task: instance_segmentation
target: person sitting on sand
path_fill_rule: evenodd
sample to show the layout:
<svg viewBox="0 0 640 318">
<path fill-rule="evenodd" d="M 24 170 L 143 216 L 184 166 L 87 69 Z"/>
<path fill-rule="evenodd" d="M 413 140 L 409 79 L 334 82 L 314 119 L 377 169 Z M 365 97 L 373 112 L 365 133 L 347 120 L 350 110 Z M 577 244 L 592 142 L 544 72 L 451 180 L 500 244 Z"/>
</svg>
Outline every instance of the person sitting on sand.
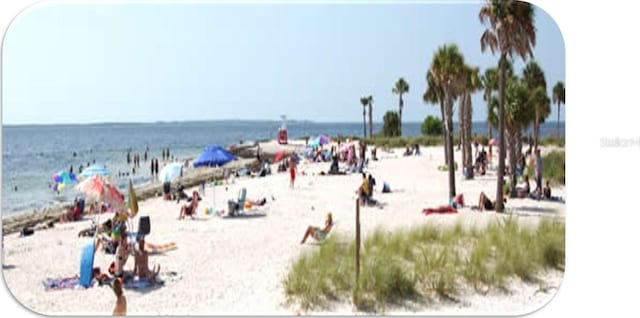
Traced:
<svg viewBox="0 0 640 318">
<path fill-rule="evenodd" d="M 521 187 L 516 188 L 517 192 L 518 198 L 525 198 L 529 196 L 530 194 L 530 185 L 528 175 L 524 175 L 524 185 Z"/>
<path fill-rule="evenodd" d="M 61 223 L 78 221 L 81 218 L 82 212 L 80 201 L 76 200 L 74 200 L 74 204 L 72 207 L 68 208 L 66 212 L 65 213 L 61 215 L 60 221 Z"/>
<path fill-rule="evenodd" d="M 134 276 L 138 276 L 140 280 L 152 281 L 156 278 L 159 273 L 160 269 L 159 265 L 154 266 L 153 270 L 150 270 L 148 264 L 148 253 L 145 249 L 145 242 L 144 237 L 140 237 L 138 241 L 138 250 L 135 251 L 134 254 L 135 263 L 133 271 Z"/>
<path fill-rule="evenodd" d="M 362 183 L 358 189 L 357 192 L 359 196 L 362 205 L 369 201 L 371 195 L 370 190 L 369 179 L 368 179 L 366 174 L 362 172 Z"/>
<path fill-rule="evenodd" d="M 176 199 L 178 204 L 181 201 L 179 200 L 184 200 L 189 199 L 189 197 L 184 191 L 184 186 L 180 183 L 179 182 L 176 188 Z"/>
<path fill-rule="evenodd" d="M 123 234 L 120 239 L 120 241 L 116 250 L 116 259 L 114 269 L 114 276 L 117 278 L 124 278 L 124 267 L 128 259 L 130 252 L 129 246 L 126 234 Z"/>
<path fill-rule="evenodd" d="M 127 306 L 127 302 L 123 292 L 123 283 L 121 279 L 115 279 L 112 285 L 112 289 L 116 297 L 115 305 L 113 311 L 113 316 L 126 316 Z"/>
<path fill-rule="evenodd" d="M 490 211 L 494 210 L 495 206 L 494 202 L 489 199 L 485 194 L 486 193 L 482 192 L 481 193 L 479 197 L 479 201 L 477 209 L 481 210 L 479 211 L 483 211 L 485 210 Z"/>
<path fill-rule="evenodd" d="M 547 180 L 544 188 L 543 189 L 543 195 L 544 199 L 550 200 L 552 198 L 551 194 L 551 190 L 549 185 L 549 181 Z"/>
<path fill-rule="evenodd" d="M 309 236 L 313 237 L 315 240 L 319 241 L 324 240 L 331 230 L 333 225 L 332 214 L 328 212 L 326 219 L 324 228 L 321 228 L 313 226 L 308 226 L 306 231 L 300 244 L 304 244 Z"/>
<path fill-rule="evenodd" d="M 178 219 L 184 219 L 184 217 L 189 216 L 193 219 L 195 219 L 195 215 L 198 205 L 198 201 L 202 200 L 201 199 L 197 191 L 193 191 L 193 196 L 187 200 L 191 202 L 187 205 L 184 205 L 181 207 L 180 214 Z"/>
<path fill-rule="evenodd" d="M 82 230 L 78 233 L 78 237 L 94 236 L 95 232 L 96 234 L 96 230 L 100 233 L 110 233 L 112 230 L 112 226 L 113 222 L 112 219 L 108 219 L 108 220 L 104 222 L 97 228 L 96 225 L 93 225 L 89 228 Z"/>
</svg>

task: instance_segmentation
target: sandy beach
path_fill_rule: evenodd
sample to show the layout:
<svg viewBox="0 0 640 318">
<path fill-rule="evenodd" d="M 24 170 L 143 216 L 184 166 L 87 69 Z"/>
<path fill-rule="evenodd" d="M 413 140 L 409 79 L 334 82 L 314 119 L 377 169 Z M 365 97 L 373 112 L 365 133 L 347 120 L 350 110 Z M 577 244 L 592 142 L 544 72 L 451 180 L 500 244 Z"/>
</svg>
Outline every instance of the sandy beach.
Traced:
<svg viewBox="0 0 640 318">
<path fill-rule="evenodd" d="M 295 304 L 287 304 L 282 284 L 291 263 L 301 252 L 319 248 L 314 244 L 299 244 L 307 225 L 321 225 L 327 212 L 332 212 L 336 224 L 334 236 L 354 237 L 356 191 L 361 182 L 361 174 L 341 176 L 321 176 L 318 172 L 328 170 L 330 163 L 304 163 L 299 164 L 299 172 L 294 189 L 289 188 L 288 173 L 275 173 L 264 178 L 241 177 L 230 183 L 206 188 L 196 219 L 177 220 L 181 204 L 152 197 L 140 202 L 140 216 L 151 216 L 151 231 L 145 240 L 155 244 L 175 242 L 179 248 L 162 254 L 150 256 L 149 265 L 160 264 L 164 285 L 153 289 L 125 290 L 129 315 L 216 315 L 235 314 L 288 315 L 302 313 Z M 565 218 L 565 204 L 527 199 L 508 200 L 506 214 L 472 211 L 468 206 L 476 204 L 481 190 L 495 199 L 495 169 L 470 181 L 462 180 L 461 173 L 456 173 L 456 192 L 464 194 L 466 206 L 456 214 L 424 216 L 421 209 L 447 204 L 448 184 L 447 173 L 436 168 L 444 163 L 442 147 L 424 147 L 420 156 L 402 157 L 403 149 L 394 149 L 391 153 L 378 150 L 379 161 L 369 161 L 368 171 L 378 180 L 374 196 L 384 207 L 366 207 L 361 209 L 361 224 L 364 238 L 376 228 L 392 229 L 405 228 L 435 222 L 444 226 L 460 221 L 465 225 L 482 225 L 493 220 L 517 215 L 520 223 L 533 225 L 543 218 Z M 53 229 L 37 231 L 34 235 L 22 238 L 15 233 L 4 236 L 4 280 L 15 299 L 30 310 L 47 315 L 111 315 L 115 298 L 111 289 L 107 287 L 45 291 L 41 282 L 48 277 L 69 277 L 78 272 L 81 247 L 92 239 L 77 237 L 77 232 L 91 225 L 89 218 L 83 221 L 56 225 Z M 551 299 L 561 285 L 563 273 L 554 271 L 541 274 L 550 288 L 541 291 L 537 285 L 515 280 L 511 281 L 509 293 L 492 292 L 486 295 L 463 290 L 458 303 L 443 302 L 417 308 L 389 308 L 387 314 L 523 314 L 541 307 Z M 204 214 L 205 209 L 214 206 L 216 210 L 227 209 L 227 200 L 235 198 L 242 187 L 247 188 L 247 198 L 254 200 L 266 198 L 267 204 L 251 212 L 253 217 L 223 218 Z M 356 314 L 351 303 L 334 303 L 328 311 L 314 314 Z M 97 252 L 94 265 L 106 270 L 115 256 Z M 380 193 L 383 180 L 391 185 L 392 193 Z M 564 187 L 555 187 L 552 194 L 564 197 Z M 109 214 L 94 217 L 99 221 L 105 221 Z M 134 267 L 131 257 L 125 268 L 129 270 Z M 455 152 L 456 161 L 460 162 L 460 152 Z"/>
</svg>

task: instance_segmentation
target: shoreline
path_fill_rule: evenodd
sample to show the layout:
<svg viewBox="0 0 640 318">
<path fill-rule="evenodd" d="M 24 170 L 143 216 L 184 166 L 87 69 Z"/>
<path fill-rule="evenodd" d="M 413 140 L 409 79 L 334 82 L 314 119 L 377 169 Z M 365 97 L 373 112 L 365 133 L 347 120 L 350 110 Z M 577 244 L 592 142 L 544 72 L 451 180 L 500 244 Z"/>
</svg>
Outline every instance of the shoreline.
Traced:
<svg viewBox="0 0 640 318">
<path fill-rule="evenodd" d="M 183 177 L 176 180 L 184 185 L 185 189 L 200 185 L 203 180 L 209 180 L 213 178 L 221 178 L 223 169 L 230 169 L 234 171 L 253 165 L 257 162 L 256 156 L 257 146 L 260 146 L 261 156 L 272 161 L 278 152 L 285 150 L 288 154 L 299 150 L 305 146 L 295 141 L 289 144 L 285 145 L 276 144 L 278 143 L 274 140 L 263 142 L 256 142 L 255 144 L 240 148 L 233 152 L 238 160 L 230 162 L 222 167 L 212 167 L 190 168 Z M 72 202 L 44 206 L 40 208 L 15 212 L 2 218 L 2 235 L 4 236 L 18 232 L 24 227 L 32 227 L 42 223 L 53 222 L 58 223 L 61 216 L 72 204 Z M 163 191 L 163 183 L 159 182 L 152 183 L 134 187 L 138 201 L 140 202 L 154 197 L 161 196 Z"/>
</svg>

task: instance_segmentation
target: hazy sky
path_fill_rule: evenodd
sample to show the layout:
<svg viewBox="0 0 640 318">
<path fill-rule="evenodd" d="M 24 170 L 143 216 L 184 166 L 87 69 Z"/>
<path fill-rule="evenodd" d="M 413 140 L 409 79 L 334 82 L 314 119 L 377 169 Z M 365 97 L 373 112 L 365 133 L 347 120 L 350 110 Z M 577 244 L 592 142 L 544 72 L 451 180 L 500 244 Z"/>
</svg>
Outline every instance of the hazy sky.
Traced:
<svg viewBox="0 0 640 318">
<path fill-rule="evenodd" d="M 485 27 L 479 23 L 478 13 L 483 2 L 444 4 L 427 3 L 381 4 L 260 4 L 180 3 L 104 4 L 45 4 L 28 9 L 15 19 L 7 31 L 3 45 L 2 119 L 4 124 L 48 123 L 142 122 L 222 119 L 255 119 L 278 120 L 282 113 L 290 118 L 320 121 L 360 122 L 362 118 L 361 96 L 374 95 L 374 121 L 379 122 L 387 110 L 397 110 L 399 98 L 390 91 L 401 75 L 410 84 L 410 91 L 405 97 L 403 121 L 422 121 L 428 114 L 439 115 L 438 108 L 421 101 L 426 86 L 425 75 L 435 51 L 444 43 L 457 43 L 468 64 L 479 66 L 481 71 L 497 64 L 497 58 L 488 51 L 481 53 L 479 39 Z M 553 84 L 565 79 L 565 48 L 561 33 L 552 18 L 543 10 L 536 8 L 537 43 L 534 53 L 535 59 L 545 72 L 550 96 Z M 474 120 L 485 120 L 486 106 L 478 92 L 473 99 Z M 557 108 L 554 104 L 549 121 L 556 121 Z M 521 73 L 522 61 L 517 59 L 516 72 Z"/>
</svg>

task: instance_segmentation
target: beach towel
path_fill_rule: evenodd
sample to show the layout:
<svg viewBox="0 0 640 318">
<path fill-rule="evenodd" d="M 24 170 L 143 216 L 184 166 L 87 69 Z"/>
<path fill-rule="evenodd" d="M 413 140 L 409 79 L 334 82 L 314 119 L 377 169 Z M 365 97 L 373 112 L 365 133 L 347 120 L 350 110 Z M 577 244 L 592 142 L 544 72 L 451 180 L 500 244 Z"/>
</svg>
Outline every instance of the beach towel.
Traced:
<svg viewBox="0 0 640 318">
<path fill-rule="evenodd" d="M 145 243 L 145 249 L 150 255 L 163 253 L 169 251 L 176 249 L 177 249 L 177 244 L 174 242 L 172 242 L 164 244 L 153 244 L 146 242 Z"/>
<path fill-rule="evenodd" d="M 424 208 L 422 212 L 426 215 L 435 214 L 433 213 L 444 214 L 450 214 L 457 213 L 456 209 L 450 206 L 440 206 L 442 207 L 432 208 Z"/>
<path fill-rule="evenodd" d="M 123 288 L 128 289 L 142 289 L 151 287 L 155 285 L 155 283 L 150 281 L 144 280 L 134 279 L 136 280 L 131 280 L 126 282 L 123 284 Z"/>
<path fill-rule="evenodd" d="M 80 279 L 76 276 L 71 277 L 63 278 L 47 278 L 43 281 L 43 285 L 46 291 L 58 290 L 67 289 L 74 289 L 79 287 Z"/>
</svg>

